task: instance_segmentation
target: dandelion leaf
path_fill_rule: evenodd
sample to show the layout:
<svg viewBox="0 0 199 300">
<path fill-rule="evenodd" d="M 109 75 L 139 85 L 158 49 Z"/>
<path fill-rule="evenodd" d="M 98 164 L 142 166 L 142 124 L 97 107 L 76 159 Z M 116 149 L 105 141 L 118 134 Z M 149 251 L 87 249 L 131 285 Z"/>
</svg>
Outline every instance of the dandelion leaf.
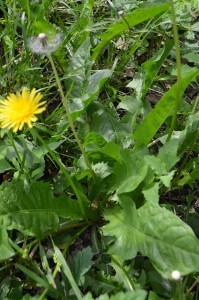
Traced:
<svg viewBox="0 0 199 300">
<path fill-rule="evenodd" d="M 198 269 L 199 265 L 199 243 L 194 234 L 191 228 L 172 213 L 166 209 L 161 207 L 157 204 L 150 202 L 145 203 L 142 207 L 136 209 L 135 205 L 130 198 L 125 197 L 121 197 L 122 208 L 118 205 L 111 210 L 107 210 L 104 215 L 106 220 L 110 222 L 103 228 L 104 233 L 116 237 L 115 243 L 110 247 L 109 252 L 112 254 L 124 259 L 129 259 L 134 257 L 137 251 L 141 252 L 143 256 L 148 256 L 157 271 L 165 278 L 172 278 L 171 274 L 173 270 L 178 270 L 181 275 L 185 275 Z"/>
</svg>

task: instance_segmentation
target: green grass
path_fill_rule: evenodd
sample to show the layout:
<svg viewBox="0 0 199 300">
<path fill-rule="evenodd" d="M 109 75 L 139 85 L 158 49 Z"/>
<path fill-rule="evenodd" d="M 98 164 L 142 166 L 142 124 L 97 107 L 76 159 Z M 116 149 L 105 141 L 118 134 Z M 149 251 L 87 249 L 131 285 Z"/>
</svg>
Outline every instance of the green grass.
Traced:
<svg viewBox="0 0 199 300">
<path fill-rule="evenodd" d="M 0 20 L 1 24 L 0 39 L 0 99 L 4 100 L 9 94 L 19 92 L 26 86 L 29 90 L 36 88 L 47 102 L 46 111 L 39 115 L 32 129 L 27 126 L 14 134 L 10 128 L 0 128 L 0 299 L 45 299 L 154 300 L 158 299 L 197 300 L 199 292 L 199 250 L 198 235 L 199 213 L 197 197 L 198 187 L 198 119 L 198 69 L 199 54 L 197 42 L 198 26 L 198 6 L 197 1 L 114 1 L 38 1 L 18 0 L 0 1 Z M 40 33 L 45 33 L 47 37 L 43 45 L 37 40 Z M 32 36 L 44 53 L 37 55 Z M 58 46 L 55 41 L 57 34 L 61 36 Z"/>
</svg>

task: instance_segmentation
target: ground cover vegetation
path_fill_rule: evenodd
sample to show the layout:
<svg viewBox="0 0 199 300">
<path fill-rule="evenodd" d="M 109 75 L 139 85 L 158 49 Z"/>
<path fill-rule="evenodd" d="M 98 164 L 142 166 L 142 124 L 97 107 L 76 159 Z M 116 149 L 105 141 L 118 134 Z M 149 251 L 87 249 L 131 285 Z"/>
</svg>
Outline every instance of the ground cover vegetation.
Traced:
<svg viewBox="0 0 199 300">
<path fill-rule="evenodd" d="M 198 29 L 198 1 L 162 1 L 120 0 L 114 1 L 0 0 L 0 128 L 0 299 L 68 299 L 133 300 L 186 299 L 195 300 L 199 298 L 199 246 L 198 239 L 199 201 L 197 197 L 198 185 L 198 116 L 198 82 L 199 68 Z"/>
</svg>

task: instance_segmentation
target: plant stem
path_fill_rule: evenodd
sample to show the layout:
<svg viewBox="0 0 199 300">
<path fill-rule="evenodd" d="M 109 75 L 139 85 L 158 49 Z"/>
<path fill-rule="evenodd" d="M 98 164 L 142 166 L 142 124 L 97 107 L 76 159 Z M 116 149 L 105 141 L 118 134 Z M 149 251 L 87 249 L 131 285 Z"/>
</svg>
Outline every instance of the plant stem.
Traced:
<svg viewBox="0 0 199 300">
<path fill-rule="evenodd" d="M 121 264 L 117 256 L 113 255 L 112 258 L 113 262 L 120 268 L 123 274 L 121 275 L 123 275 L 123 279 L 125 280 L 127 285 L 131 291 L 137 290 L 136 289 L 134 282 L 130 279 L 130 276 L 129 278 L 128 274 L 125 269 Z"/>
<path fill-rule="evenodd" d="M 60 168 L 63 173 L 66 177 L 66 178 L 70 184 L 76 196 L 79 203 L 81 210 L 82 214 L 86 219 L 86 216 L 84 206 L 80 195 L 78 190 L 75 185 L 72 179 L 68 173 L 65 167 L 60 161 L 55 154 L 45 142 L 41 136 L 37 133 L 37 131 L 32 128 L 31 130 L 32 132 L 44 146 L 49 153 L 50 155 Z"/>
<path fill-rule="evenodd" d="M 24 151 L 23 155 L 23 159 L 22 160 L 15 144 L 14 137 L 13 139 L 13 134 L 10 130 L 9 135 L 10 139 L 13 147 L 15 151 L 19 162 L 18 162 L 20 165 L 20 169 L 18 169 L 18 179 L 20 179 L 22 173 L 24 172 L 24 174 L 26 177 L 27 181 L 29 181 L 29 178 L 24 169 L 25 162 L 27 153 L 27 144 L 26 146 L 23 140 Z"/>
<path fill-rule="evenodd" d="M 90 171 L 93 178 L 95 179 L 95 175 L 89 160 L 85 152 L 80 140 L 76 131 L 75 128 L 73 121 L 68 104 L 68 103 L 63 91 L 59 77 L 52 57 L 49 53 L 48 57 L 52 67 L 55 77 L 58 88 L 61 96 L 62 102 L 66 111 L 67 119 L 68 117 L 69 124 L 80 150 L 81 151 L 86 163 L 88 168 Z"/>
<path fill-rule="evenodd" d="M 171 127 L 168 134 L 167 141 L 167 143 L 170 139 L 175 128 L 176 124 L 177 117 L 177 113 L 179 108 L 181 92 L 181 63 L 180 48 L 179 41 L 178 30 L 176 20 L 175 10 L 173 1 L 171 1 L 171 10 L 173 26 L 174 39 L 176 51 L 176 55 L 177 73 L 177 83 L 176 96 L 176 100 L 173 114 L 171 123 Z"/>
<path fill-rule="evenodd" d="M 196 99 L 194 103 L 193 110 L 192 108 L 191 114 L 195 114 L 194 113 L 197 107 L 199 100 L 199 94 L 198 94 Z"/>
<path fill-rule="evenodd" d="M 27 152 L 28 154 L 27 142 L 24 141 L 24 138 L 23 140 L 22 143 L 23 141 L 23 146 L 24 150 L 23 157 L 21 164 L 21 168 L 19 172 L 18 179 L 20 179 L 22 172 L 23 172 L 26 160 Z M 28 177 L 27 175 L 26 177 Z"/>
</svg>

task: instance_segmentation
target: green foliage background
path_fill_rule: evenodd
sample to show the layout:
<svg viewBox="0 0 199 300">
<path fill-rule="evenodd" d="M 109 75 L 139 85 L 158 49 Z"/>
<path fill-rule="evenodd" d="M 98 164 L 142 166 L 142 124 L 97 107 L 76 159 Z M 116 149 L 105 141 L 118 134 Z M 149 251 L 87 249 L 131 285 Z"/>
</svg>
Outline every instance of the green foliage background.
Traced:
<svg viewBox="0 0 199 300">
<path fill-rule="evenodd" d="M 199 57 L 197 39 L 199 26 L 197 1 L 126 1 L 58 1 L 0 0 L 0 7 L 0 54 L 1 99 L 26 87 L 39 90 L 47 101 L 47 109 L 35 124 L 33 131 L 26 128 L 14 135 L 9 129 L 1 129 L 0 150 L 0 262 L 0 299 L 66 299 L 133 300 L 184 299 L 197 300 L 199 292 L 198 284 L 199 254 L 198 231 L 199 212 L 197 199 L 198 183 L 198 94 Z M 37 37 L 40 32 L 47 34 L 49 44 L 53 42 L 56 33 L 61 33 L 62 42 L 57 51 L 50 56 L 54 62 L 83 152 L 79 146 L 64 108 L 54 72 L 48 55 L 36 55 L 29 50 L 28 41 L 31 36 Z M 172 273 L 179 270 L 180 277 L 176 281 Z M 175 35 L 175 21 L 178 31 Z M 180 57 L 176 51 L 179 45 Z M 90 169 L 85 157 L 91 165 Z"/>
</svg>

